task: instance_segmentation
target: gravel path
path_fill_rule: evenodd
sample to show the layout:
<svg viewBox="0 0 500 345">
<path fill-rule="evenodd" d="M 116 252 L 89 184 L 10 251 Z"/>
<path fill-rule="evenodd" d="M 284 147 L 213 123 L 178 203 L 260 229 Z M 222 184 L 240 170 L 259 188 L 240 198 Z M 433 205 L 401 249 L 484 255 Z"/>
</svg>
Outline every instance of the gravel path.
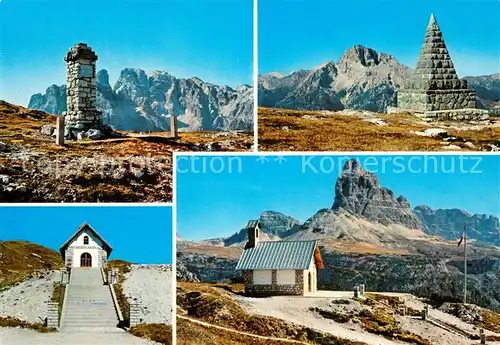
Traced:
<svg viewBox="0 0 500 345">
<path fill-rule="evenodd" d="M 359 325 L 350 323 L 342 324 L 321 317 L 309 310 L 310 307 L 317 307 L 323 309 L 331 309 L 332 301 L 336 299 L 328 298 L 300 297 L 288 297 L 282 296 L 266 298 L 252 298 L 237 296 L 238 301 L 247 312 L 270 316 L 328 333 L 338 337 L 367 343 L 371 345 L 386 345 L 403 344 L 402 342 L 386 339 L 384 337 L 369 333 L 362 330 Z"/>
<path fill-rule="evenodd" d="M 131 302 L 139 304 L 142 312 L 142 317 L 145 323 L 164 323 L 171 324 L 172 320 L 172 265 L 132 265 L 131 271 L 125 275 L 124 291 Z"/>
<path fill-rule="evenodd" d="M 33 277 L 11 288 L 0 293 L 0 316 L 11 316 L 31 322 L 42 322 L 47 315 L 47 303 L 51 300 L 53 289 L 53 283 L 60 281 L 60 271 L 40 271 Z"/>
<path fill-rule="evenodd" d="M 160 344 L 151 341 L 136 337 L 124 331 L 119 332 L 115 331 L 108 333 L 66 333 L 62 332 L 46 333 L 41 333 L 31 330 L 16 328 L 0 328 L 0 343 L 3 345 L 147 345 Z"/>
</svg>

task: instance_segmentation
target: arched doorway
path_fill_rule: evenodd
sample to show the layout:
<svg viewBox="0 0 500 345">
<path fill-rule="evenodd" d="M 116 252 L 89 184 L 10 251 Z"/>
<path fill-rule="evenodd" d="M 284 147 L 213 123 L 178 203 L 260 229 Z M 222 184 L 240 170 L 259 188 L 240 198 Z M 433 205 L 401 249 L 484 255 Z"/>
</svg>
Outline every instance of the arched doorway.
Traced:
<svg viewBox="0 0 500 345">
<path fill-rule="evenodd" d="M 88 253 L 84 253 L 81 255 L 80 266 L 81 267 L 92 267 L 92 256 Z"/>
</svg>

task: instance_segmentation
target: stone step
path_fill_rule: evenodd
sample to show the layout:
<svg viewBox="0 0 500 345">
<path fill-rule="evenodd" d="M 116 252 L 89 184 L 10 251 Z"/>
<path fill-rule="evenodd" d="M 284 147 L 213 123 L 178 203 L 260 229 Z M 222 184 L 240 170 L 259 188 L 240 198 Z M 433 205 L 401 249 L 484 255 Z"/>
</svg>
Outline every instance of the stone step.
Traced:
<svg viewBox="0 0 500 345">
<path fill-rule="evenodd" d="M 79 321 L 75 322 L 65 322 L 63 326 L 61 327 L 115 327 L 118 325 L 118 321 L 112 322 L 103 322 L 99 321 L 93 322 L 84 322 Z"/>
<path fill-rule="evenodd" d="M 107 306 L 114 306 L 112 302 L 108 301 L 98 302 L 94 302 L 86 301 L 88 302 L 82 301 L 67 301 L 66 306 L 71 307 L 69 306 L 78 307 L 87 307 L 100 308 L 104 308 Z"/>
<path fill-rule="evenodd" d="M 74 310 L 69 310 L 65 311 L 63 315 L 66 317 L 73 315 L 79 315 L 83 317 L 89 315 L 98 315 L 96 316 L 103 315 L 111 315 L 116 316 L 116 311 L 113 309 L 109 309 L 107 310 L 96 311 L 92 310 L 80 310 L 82 311 Z"/>
<path fill-rule="evenodd" d="M 118 320 L 116 316 L 98 317 L 99 316 L 85 317 L 79 317 L 76 315 L 72 315 L 74 316 L 66 316 L 65 319 L 65 323 L 67 324 L 73 322 L 80 322 L 84 323 L 89 322 L 101 322 L 105 323 L 110 322 L 115 322 L 115 324 Z"/>
<path fill-rule="evenodd" d="M 81 333 L 93 332 L 97 333 L 121 333 L 125 332 L 124 330 L 115 326 L 111 327 L 92 327 L 72 326 L 65 326 L 60 328 L 60 332 Z"/>
</svg>

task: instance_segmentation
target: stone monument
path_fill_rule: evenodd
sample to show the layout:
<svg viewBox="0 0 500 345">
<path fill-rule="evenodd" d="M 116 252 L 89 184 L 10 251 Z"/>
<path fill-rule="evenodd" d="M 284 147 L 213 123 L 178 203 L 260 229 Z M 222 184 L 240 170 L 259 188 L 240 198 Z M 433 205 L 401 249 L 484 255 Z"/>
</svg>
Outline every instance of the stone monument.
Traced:
<svg viewBox="0 0 500 345">
<path fill-rule="evenodd" d="M 437 120 L 489 120 L 488 110 L 476 109 L 476 101 L 475 90 L 468 88 L 466 80 L 459 80 L 435 16 L 431 14 L 424 41 L 416 68 L 407 84 L 397 94 L 398 109 L 390 109 L 389 112 L 400 112 L 404 110 L 419 114 L 425 119 L 430 121 Z"/>
<path fill-rule="evenodd" d="M 96 62 L 98 57 L 92 49 L 84 43 L 78 43 L 70 49 L 65 58 L 67 66 L 67 111 L 62 113 L 65 119 L 65 136 L 69 139 L 81 139 L 85 137 L 84 133 L 90 130 L 101 130 L 103 126 L 101 114 L 96 107 Z"/>
</svg>

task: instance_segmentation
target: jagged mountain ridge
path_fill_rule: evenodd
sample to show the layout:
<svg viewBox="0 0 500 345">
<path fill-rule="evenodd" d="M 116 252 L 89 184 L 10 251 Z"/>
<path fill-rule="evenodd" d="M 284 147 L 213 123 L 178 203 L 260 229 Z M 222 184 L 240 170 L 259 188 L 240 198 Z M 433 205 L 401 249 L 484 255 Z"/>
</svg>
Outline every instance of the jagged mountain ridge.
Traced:
<svg viewBox="0 0 500 345">
<path fill-rule="evenodd" d="M 409 67 L 400 63 L 391 55 L 384 53 L 378 53 L 374 50 L 360 45 L 356 45 L 346 51 L 337 63 L 329 61 L 311 70 L 303 69 L 285 76 L 278 73 L 260 74 L 258 82 L 259 106 L 301 110 L 338 110 L 349 109 L 385 112 L 388 106 L 397 106 L 396 91 L 410 79 L 412 71 Z M 477 90 L 478 106 L 485 108 L 491 108 L 494 104 L 491 100 L 500 98 L 497 75 L 478 77 L 469 77 L 463 78 L 471 81 L 471 86 Z"/>
<path fill-rule="evenodd" d="M 334 239 L 368 243 L 395 248 L 405 247 L 416 239 L 424 239 L 437 236 L 447 240 L 459 239 L 466 222 L 469 228 L 468 237 L 485 244 L 500 245 L 500 237 L 499 218 L 492 215 L 470 215 L 466 211 L 454 209 L 434 210 L 427 206 L 418 206 L 412 209 L 404 196 L 395 197 L 394 192 L 381 186 L 376 175 L 363 169 L 358 160 L 348 160 L 336 181 L 334 202 L 331 208 L 321 209 L 302 224 L 291 217 L 275 211 L 265 211 L 260 217 L 262 231 L 271 240 L 291 240 Z M 226 246 L 237 245 L 242 246 L 246 241 L 246 231 L 243 229 L 223 241 Z M 280 221 L 274 222 L 268 220 L 274 217 Z"/>
<path fill-rule="evenodd" d="M 235 89 L 228 86 L 220 86 L 205 82 L 198 78 L 177 78 L 164 71 L 154 71 L 148 76 L 144 70 L 127 68 L 121 71 L 120 76 L 114 86 L 110 85 L 108 72 L 102 69 L 96 74 L 97 86 L 97 107 L 103 114 L 104 122 L 119 130 L 154 131 L 162 131 L 170 129 L 170 115 L 176 116 L 180 122 L 178 127 L 193 131 L 204 130 L 253 130 L 253 90 L 250 86 L 242 85 Z M 42 110 L 58 115 L 66 110 L 66 85 L 51 85 L 44 94 L 36 94 L 31 96 L 28 108 Z"/>
<path fill-rule="evenodd" d="M 459 238 L 463 232 L 464 228 L 464 224 L 467 224 L 467 230 L 468 238 L 474 239 L 482 242 L 500 246 L 500 231 L 499 218 L 492 215 L 480 214 L 470 214 L 464 210 L 456 209 L 439 209 L 435 210 L 425 205 L 415 207 L 414 212 L 421 220 L 423 229 L 426 233 L 439 236 L 446 239 L 451 240 Z"/>
</svg>

